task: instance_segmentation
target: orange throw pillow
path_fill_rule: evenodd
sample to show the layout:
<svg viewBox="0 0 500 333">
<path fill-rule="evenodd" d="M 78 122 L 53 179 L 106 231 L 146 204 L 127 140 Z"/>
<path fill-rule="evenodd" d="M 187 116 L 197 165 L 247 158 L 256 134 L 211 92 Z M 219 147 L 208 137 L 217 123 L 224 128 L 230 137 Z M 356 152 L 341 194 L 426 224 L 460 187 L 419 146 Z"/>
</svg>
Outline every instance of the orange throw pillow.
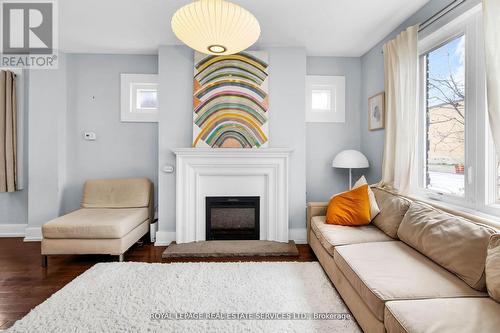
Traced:
<svg viewBox="0 0 500 333">
<path fill-rule="evenodd" d="M 362 186 L 347 192 L 342 193 L 333 197 L 330 201 L 327 209 L 326 224 L 353 226 L 370 224 L 370 204 L 368 192 L 368 185 L 364 185 Z"/>
</svg>

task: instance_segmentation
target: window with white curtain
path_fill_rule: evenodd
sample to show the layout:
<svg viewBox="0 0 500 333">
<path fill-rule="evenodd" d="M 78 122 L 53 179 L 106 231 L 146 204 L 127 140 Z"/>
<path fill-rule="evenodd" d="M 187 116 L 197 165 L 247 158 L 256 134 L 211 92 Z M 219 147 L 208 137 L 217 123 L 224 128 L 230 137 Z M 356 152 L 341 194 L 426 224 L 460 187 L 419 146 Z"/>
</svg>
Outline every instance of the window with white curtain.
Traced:
<svg viewBox="0 0 500 333">
<path fill-rule="evenodd" d="M 447 24 L 424 36 L 419 40 L 420 68 L 419 138 L 418 159 L 419 165 L 417 194 L 466 208 L 483 211 L 491 214 L 500 215 L 500 167 L 495 152 L 488 122 L 485 82 L 484 49 L 481 6 L 479 5 Z"/>
</svg>

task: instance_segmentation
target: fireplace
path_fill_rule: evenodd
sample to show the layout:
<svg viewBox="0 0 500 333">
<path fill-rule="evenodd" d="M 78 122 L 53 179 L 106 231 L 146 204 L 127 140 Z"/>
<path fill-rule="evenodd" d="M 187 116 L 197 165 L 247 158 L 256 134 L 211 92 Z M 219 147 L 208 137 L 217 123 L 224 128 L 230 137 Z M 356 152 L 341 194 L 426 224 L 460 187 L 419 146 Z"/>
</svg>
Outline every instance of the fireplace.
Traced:
<svg viewBox="0 0 500 333">
<path fill-rule="evenodd" d="M 289 160 L 292 150 L 284 148 L 240 149 L 218 148 L 181 148 L 173 150 L 176 156 L 176 220 L 175 239 L 178 244 L 207 240 L 206 197 L 259 196 L 259 239 L 269 241 L 288 242 L 290 233 L 289 226 Z M 160 238 L 158 244 L 169 244 L 170 236 L 164 231 L 159 233 Z"/>
<path fill-rule="evenodd" d="M 206 197 L 206 240 L 260 240 L 259 218 L 260 214 L 260 197 L 256 196 L 232 197 Z"/>
</svg>

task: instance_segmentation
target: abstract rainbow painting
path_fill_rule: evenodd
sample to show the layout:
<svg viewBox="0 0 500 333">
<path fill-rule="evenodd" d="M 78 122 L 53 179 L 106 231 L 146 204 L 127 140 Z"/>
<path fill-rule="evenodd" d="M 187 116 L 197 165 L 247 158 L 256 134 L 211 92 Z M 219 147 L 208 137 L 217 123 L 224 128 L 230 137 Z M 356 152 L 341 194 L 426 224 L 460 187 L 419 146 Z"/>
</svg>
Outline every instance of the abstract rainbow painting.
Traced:
<svg viewBox="0 0 500 333">
<path fill-rule="evenodd" d="M 212 56 L 195 52 L 194 87 L 193 104 L 194 108 L 193 121 L 193 147 L 232 148 L 257 148 L 268 147 L 268 106 L 268 56 L 266 52 L 242 52 L 237 54 L 224 56 Z"/>
</svg>

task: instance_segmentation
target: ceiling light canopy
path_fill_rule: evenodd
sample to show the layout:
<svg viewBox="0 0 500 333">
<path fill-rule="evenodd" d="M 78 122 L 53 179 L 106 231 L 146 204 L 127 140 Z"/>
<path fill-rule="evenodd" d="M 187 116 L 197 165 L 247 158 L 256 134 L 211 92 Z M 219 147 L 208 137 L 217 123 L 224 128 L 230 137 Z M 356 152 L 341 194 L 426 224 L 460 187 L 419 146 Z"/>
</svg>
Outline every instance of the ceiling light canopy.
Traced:
<svg viewBox="0 0 500 333">
<path fill-rule="evenodd" d="M 237 53 L 246 49 L 256 42 L 260 34 L 260 27 L 259 23 L 253 14 L 240 6 L 224 0 L 198 0 L 182 7 L 173 15 L 171 23 L 172 29 L 175 34 L 180 40 L 193 49 L 206 54 L 219 55 L 227 55 Z"/>
</svg>

